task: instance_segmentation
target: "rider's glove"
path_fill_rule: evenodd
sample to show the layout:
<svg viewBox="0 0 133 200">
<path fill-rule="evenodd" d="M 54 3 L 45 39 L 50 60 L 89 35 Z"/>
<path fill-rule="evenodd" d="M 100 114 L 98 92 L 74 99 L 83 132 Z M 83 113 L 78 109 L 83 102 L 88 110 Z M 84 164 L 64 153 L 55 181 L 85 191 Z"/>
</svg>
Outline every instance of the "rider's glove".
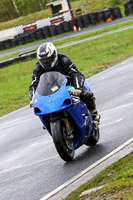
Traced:
<svg viewBox="0 0 133 200">
<path fill-rule="evenodd" d="M 80 95 L 82 91 L 78 89 L 74 89 L 76 90 L 72 91 L 72 95 L 76 96 L 80 96 Z"/>
<path fill-rule="evenodd" d="M 34 107 L 33 106 L 33 98 L 30 102 L 30 108 Z"/>
</svg>

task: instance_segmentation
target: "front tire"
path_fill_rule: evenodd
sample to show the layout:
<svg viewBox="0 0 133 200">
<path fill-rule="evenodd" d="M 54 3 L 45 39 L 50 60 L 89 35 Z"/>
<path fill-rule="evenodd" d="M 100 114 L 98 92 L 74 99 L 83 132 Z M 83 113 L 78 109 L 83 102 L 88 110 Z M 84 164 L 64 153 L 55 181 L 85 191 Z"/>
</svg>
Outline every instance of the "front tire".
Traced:
<svg viewBox="0 0 133 200">
<path fill-rule="evenodd" d="M 67 135 L 65 123 L 60 119 L 55 120 L 57 121 L 51 122 L 51 130 L 53 141 L 55 145 L 57 151 L 61 158 L 65 161 L 71 161 L 73 159 L 75 152 L 73 142 L 73 140 L 69 138 L 67 138 Z"/>
</svg>

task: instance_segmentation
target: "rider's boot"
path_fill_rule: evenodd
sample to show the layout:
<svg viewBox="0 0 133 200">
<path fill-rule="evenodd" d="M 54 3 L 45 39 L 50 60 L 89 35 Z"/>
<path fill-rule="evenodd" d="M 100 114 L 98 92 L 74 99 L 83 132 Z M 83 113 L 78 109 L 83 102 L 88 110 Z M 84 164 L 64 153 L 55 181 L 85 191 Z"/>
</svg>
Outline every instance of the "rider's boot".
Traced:
<svg viewBox="0 0 133 200">
<path fill-rule="evenodd" d="M 99 115 L 97 110 L 96 107 L 95 99 L 94 95 L 91 91 L 86 90 L 82 91 L 82 92 L 80 96 L 82 101 L 83 100 L 84 101 L 87 106 L 87 107 L 90 112 L 92 116 L 92 118 L 95 123 L 95 124 L 99 124 L 100 122 L 100 115 Z"/>
<path fill-rule="evenodd" d="M 96 107 L 95 109 L 90 111 L 90 112 L 92 116 L 93 121 L 94 129 L 97 130 L 99 129 L 100 119 L 100 114 L 99 116 L 97 109 L 96 111 Z"/>
<path fill-rule="evenodd" d="M 92 110 L 90 110 L 92 117 L 93 121 L 101 122 L 100 121 L 100 116 L 96 108 Z"/>
</svg>

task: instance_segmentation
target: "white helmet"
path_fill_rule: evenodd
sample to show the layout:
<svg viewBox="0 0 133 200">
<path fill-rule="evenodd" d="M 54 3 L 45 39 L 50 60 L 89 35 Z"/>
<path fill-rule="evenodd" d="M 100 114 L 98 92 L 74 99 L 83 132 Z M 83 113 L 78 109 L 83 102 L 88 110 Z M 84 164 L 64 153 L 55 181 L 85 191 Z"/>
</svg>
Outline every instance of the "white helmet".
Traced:
<svg viewBox="0 0 133 200">
<path fill-rule="evenodd" d="M 48 69 L 54 67 L 56 65 L 58 56 L 57 53 L 57 51 L 55 47 L 51 42 L 46 42 L 48 43 L 45 43 L 39 46 L 38 50 L 37 51 L 37 57 L 39 61 L 39 62 L 43 68 Z"/>
</svg>

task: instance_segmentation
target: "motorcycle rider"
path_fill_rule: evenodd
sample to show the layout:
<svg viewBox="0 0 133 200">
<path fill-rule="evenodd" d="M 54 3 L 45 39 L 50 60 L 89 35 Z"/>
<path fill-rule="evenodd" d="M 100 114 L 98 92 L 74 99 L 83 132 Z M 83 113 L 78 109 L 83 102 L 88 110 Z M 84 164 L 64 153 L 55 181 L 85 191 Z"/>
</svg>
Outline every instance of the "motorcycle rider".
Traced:
<svg viewBox="0 0 133 200">
<path fill-rule="evenodd" d="M 31 107 L 33 104 L 33 95 L 36 89 L 39 82 L 40 76 L 44 73 L 51 71 L 57 71 L 66 76 L 69 77 L 71 84 L 75 89 L 73 93 L 73 95 L 77 95 L 80 96 L 81 100 L 84 102 L 91 113 L 94 121 L 100 121 L 100 117 L 96 108 L 95 98 L 92 92 L 87 90 L 84 85 L 85 78 L 83 74 L 80 72 L 78 70 L 74 63 L 66 56 L 61 54 L 58 54 L 55 46 L 50 42 L 46 42 L 39 46 L 38 50 L 37 51 L 37 55 L 38 61 L 35 65 L 32 76 L 32 83 L 29 88 L 29 96 L 31 100 L 30 105 Z"/>
</svg>

